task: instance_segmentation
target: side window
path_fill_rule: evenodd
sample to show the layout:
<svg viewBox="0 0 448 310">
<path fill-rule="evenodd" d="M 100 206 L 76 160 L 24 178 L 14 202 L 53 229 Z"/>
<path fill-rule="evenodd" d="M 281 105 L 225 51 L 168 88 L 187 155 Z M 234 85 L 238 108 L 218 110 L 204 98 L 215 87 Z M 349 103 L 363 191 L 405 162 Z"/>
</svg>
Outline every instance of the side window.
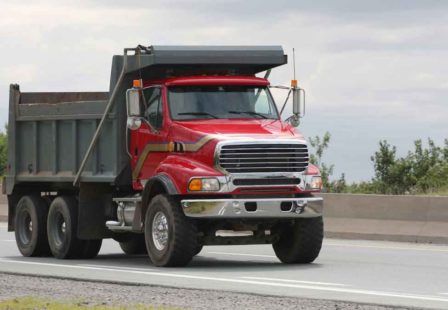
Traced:
<svg viewBox="0 0 448 310">
<path fill-rule="evenodd" d="M 151 126 L 156 129 L 161 129 L 163 122 L 163 112 L 162 108 L 161 89 L 158 87 L 149 87 L 151 88 L 144 89 L 142 94 L 144 98 L 145 105 L 144 114 L 143 116 L 147 119 Z"/>
</svg>

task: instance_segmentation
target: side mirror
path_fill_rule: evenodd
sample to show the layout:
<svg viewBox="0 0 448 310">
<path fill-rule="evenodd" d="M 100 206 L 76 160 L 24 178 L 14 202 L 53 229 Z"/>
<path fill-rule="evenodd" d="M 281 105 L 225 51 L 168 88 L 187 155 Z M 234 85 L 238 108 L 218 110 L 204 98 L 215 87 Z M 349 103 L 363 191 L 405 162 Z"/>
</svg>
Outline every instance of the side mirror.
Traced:
<svg viewBox="0 0 448 310">
<path fill-rule="evenodd" d="M 126 98 L 126 103 L 128 119 L 127 120 L 127 127 L 132 130 L 136 130 L 136 129 L 140 128 L 141 124 L 140 98 L 139 90 L 137 89 L 130 89 L 127 91 Z"/>
<path fill-rule="evenodd" d="M 127 99 L 126 97 L 127 103 L 127 111 L 128 117 L 139 117 L 141 116 L 140 105 L 140 97 L 139 90 L 137 89 L 129 89 L 127 92 Z"/>
<path fill-rule="evenodd" d="M 298 127 L 300 123 L 300 118 L 304 117 L 305 113 L 305 93 L 304 89 L 298 88 L 295 84 L 291 89 L 293 96 L 293 115 L 288 119 L 290 123 L 293 127 Z M 302 105 L 303 107 L 303 113 L 302 110 Z"/>
<path fill-rule="evenodd" d="M 292 88 L 293 98 L 293 114 L 298 117 L 300 118 L 304 116 L 305 114 L 305 93 L 304 89 L 298 88 Z M 303 105 L 303 111 L 302 113 L 301 109 Z"/>
</svg>

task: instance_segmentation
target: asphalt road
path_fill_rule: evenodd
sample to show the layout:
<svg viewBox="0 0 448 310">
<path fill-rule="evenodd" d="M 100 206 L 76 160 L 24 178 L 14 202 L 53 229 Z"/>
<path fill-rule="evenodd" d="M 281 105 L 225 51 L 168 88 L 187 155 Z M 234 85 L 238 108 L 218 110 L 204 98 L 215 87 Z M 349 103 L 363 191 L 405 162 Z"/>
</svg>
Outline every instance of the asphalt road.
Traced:
<svg viewBox="0 0 448 310">
<path fill-rule="evenodd" d="M 57 260 L 53 258 L 22 258 L 16 248 L 13 233 L 7 233 L 5 223 L 0 223 L 0 272 L 9 272 L 82 279 L 156 285 L 176 287 L 222 290 L 269 295 L 338 300 L 366 303 L 448 309 L 448 246 L 442 246 L 370 241 L 325 240 L 321 254 L 314 264 L 306 265 L 286 265 L 279 263 L 270 246 L 206 246 L 187 268 L 155 268 L 145 256 L 125 256 L 115 242 L 109 239 L 105 242 L 98 258 L 91 260 Z"/>
</svg>

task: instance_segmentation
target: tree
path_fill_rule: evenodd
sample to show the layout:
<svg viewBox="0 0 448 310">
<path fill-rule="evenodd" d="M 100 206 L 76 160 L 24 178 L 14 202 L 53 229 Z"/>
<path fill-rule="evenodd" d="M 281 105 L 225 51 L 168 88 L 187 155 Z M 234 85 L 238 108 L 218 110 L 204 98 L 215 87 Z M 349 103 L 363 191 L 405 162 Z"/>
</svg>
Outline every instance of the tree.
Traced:
<svg viewBox="0 0 448 310">
<path fill-rule="evenodd" d="M 396 146 L 391 146 L 384 140 L 379 143 L 380 149 L 370 158 L 374 162 L 375 176 L 371 183 L 376 186 L 378 193 L 385 194 L 432 193 L 444 188 L 448 187 L 448 142 L 446 139 L 444 147 L 438 147 L 432 139 L 428 139 L 428 147 L 424 147 L 422 140 L 416 140 L 414 143 L 414 151 L 408 152 L 407 156 L 400 158 L 396 158 Z"/>
<path fill-rule="evenodd" d="M 321 174 L 323 183 L 323 187 L 328 190 L 332 189 L 331 188 L 331 184 L 329 178 L 333 173 L 334 165 L 329 165 L 325 164 L 322 160 L 324 153 L 324 151 L 328 148 L 330 140 L 331 140 L 331 136 L 329 132 L 325 132 L 325 133 L 322 139 L 318 136 L 313 137 L 309 138 L 309 142 L 311 146 L 314 149 L 315 153 L 310 155 L 310 163 L 315 165 L 319 167 Z"/>
<path fill-rule="evenodd" d="M 391 145 L 385 140 L 379 142 L 379 150 L 371 158 L 374 164 L 375 173 L 375 177 L 373 181 L 377 183 L 377 188 L 380 194 L 403 194 L 408 190 L 409 182 L 409 173 L 411 168 L 408 162 L 402 159 L 396 159 L 396 147 Z"/>
</svg>

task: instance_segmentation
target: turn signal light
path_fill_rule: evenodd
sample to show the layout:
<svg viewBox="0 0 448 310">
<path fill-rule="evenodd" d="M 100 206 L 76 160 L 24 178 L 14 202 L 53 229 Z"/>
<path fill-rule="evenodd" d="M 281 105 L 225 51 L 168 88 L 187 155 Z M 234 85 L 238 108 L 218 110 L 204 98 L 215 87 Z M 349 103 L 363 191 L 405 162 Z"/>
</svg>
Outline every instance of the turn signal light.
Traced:
<svg viewBox="0 0 448 310">
<path fill-rule="evenodd" d="M 189 184 L 188 189 L 191 191 L 201 191 L 202 189 L 202 180 L 197 178 L 196 179 L 192 179 Z"/>
<path fill-rule="evenodd" d="M 298 84 L 298 81 L 296 80 L 291 80 L 291 87 L 293 88 L 297 88 Z"/>
<path fill-rule="evenodd" d="M 205 177 L 207 178 L 192 178 L 189 183 L 188 188 L 189 191 L 201 191 L 206 192 L 219 191 L 220 189 L 220 184 L 217 178 L 209 177 Z"/>
</svg>

